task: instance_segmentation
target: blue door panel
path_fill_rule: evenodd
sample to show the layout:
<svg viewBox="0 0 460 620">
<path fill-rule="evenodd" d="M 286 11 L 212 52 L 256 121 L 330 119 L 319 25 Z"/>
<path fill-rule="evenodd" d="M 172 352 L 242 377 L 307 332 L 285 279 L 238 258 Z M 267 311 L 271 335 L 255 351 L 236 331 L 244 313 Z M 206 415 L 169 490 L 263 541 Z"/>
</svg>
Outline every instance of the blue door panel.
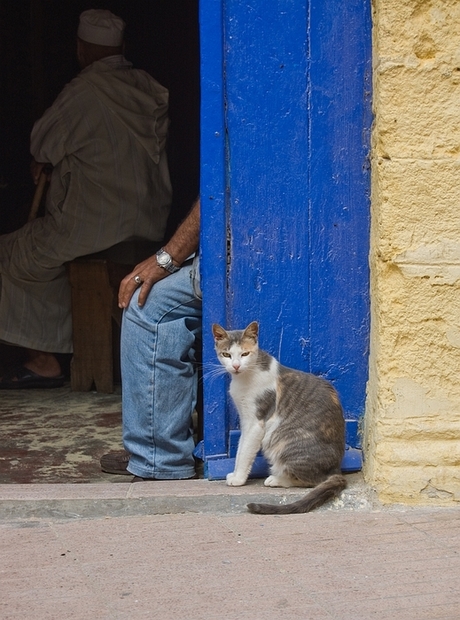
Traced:
<svg viewBox="0 0 460 620">
<path fill-rule="evenodd" d="M 369 178 L 368 161 L 370 117 L 370 19 L 368 2 L 285 0 L 200 0 L 202 71 L 202 158 L 201 181 L 202 229 L 201 233 L 204 347 L 204 439 L 197 452 L 206 461 L 209 477 L 221 477 L 231 470 L 238 420 L 227 394 L 227 379 L 212 373 L 216 361 L 210 327 L 216 321 L 229 328 L 242 328 L 254 319 L 260 321 L 260 345 L 288 365 L 328 377 L 340 392 L 347 418 L 347 441 L 352 448 L 359 447 L 358 421 L 364 410 L 369 326 L 368 267 L 369 225 Z M 266 463 L 257 462 L 252 475 L 265 475 Z M 348 459 L 356 470 L 356 449 Z"/>
<path fill-rule="evenodd" d="M 226 158 L 225 150 L 226 136 L 224 109 L 224 45 L 223 41 L 224 13 L 223 0 L 200 0 L 201 94 L 201 231 L 200 247 L 201 255 L 200 268 L 204 301 L 203 306 L 203 376 L 204 389 L 203 441 L 197 448 L 197 455 L 201 458 L 212 455 L 226 455 L 228 440 L 227 386 L 224 378 L 212 379 L 212 369 L 216 362 L 210 326 L 214 322 L 226 325 L 227 299 L 227 282 L 226 275 L 227 253 Z"/>
<path fill-rule="evenodd" d="M 370 3 L 354 0 L 327 2 L 318 0 L 311 5 L 311 181 L 310 190 L 311 212 L 310 244 L 311 272 L 311 372 L 323 375 L 334 383 L 340 394 L 347 418 L 356 419 L 363 415 L 368 367 L 369 301 L 368 257 L 369 251 L 369 135 L 371 123 L 370 94 L 371 32 Z"/>
</svg>

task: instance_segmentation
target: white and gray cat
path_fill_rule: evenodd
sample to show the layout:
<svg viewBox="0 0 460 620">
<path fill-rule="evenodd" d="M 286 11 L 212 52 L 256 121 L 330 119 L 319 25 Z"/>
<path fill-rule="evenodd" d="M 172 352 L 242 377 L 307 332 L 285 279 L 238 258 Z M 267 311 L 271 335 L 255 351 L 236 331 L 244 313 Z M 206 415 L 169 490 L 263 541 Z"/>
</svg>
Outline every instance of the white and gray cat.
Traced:
<svg viewBox="0 0 460 620">
<path fill-rule="evenodd" d="M 212 327 L 218 359 L 231 376 L 230 394 L 238 410 L 241 430 L 234 471 L 227 475 L 227 485 L 240 486 L 245 484 L 257 453 L 261 449 L 270 465 L 271 474 L 263 484 L 272 487 L 314 487 L 303 499 L 287 505 L 247 504 L 250 512 L 264 514 L 287 514 L 308 512 L 336 496 L 346 487 L 346 480 L 341 474 L 341 463 L 345 449 L 343 411 L 336 391 L 330 383 L 315 375 L 283 366 L 273 357 L 258 347 L 258 322 L 252 322 L 243 330 L 227 331 L 216 323 Z"/>
</svg>

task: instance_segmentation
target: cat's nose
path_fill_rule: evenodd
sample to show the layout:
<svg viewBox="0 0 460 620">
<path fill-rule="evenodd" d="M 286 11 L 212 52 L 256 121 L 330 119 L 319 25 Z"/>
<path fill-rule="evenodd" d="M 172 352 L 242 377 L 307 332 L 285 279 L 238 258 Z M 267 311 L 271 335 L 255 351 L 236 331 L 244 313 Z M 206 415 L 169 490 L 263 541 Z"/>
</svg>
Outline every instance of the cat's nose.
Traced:
<svg viewBox="0 0 460 620">
<path fill-rule="evenodd" d="M 237 371 L 238 371 L 240 367 L 240 363 L 236 362 L 235 362 L 232 364 L 234 369 Z"/>
</svg>

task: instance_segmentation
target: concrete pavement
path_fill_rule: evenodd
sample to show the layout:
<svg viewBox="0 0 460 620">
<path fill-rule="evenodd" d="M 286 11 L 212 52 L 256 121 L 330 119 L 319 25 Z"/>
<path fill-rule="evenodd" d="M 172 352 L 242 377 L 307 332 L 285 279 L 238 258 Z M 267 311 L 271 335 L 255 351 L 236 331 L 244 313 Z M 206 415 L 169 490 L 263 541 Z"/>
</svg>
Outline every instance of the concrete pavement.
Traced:
<svg viewBox="0 0 460 620">
<path fill-rule="evenodd" d="M 263 489 L 261 481 L 254 481 L 246 487 L 229 489 L 223 482 L 197 481 L 79 485 L 0 485 L 0 616 L 1 620 L 121 619 L 197 620 L 230 619 L 339 619 L 458 620 L 460 616 L 460 521 L 457 509 L 382 507 L 357 473 L 349 477 L 350 486 L 340 499 L 308 515 L 268 516 L 250 515 L 245 510 L 246 501 L 292 501 L 306 492 L 300 489 Z"/>
</svg>

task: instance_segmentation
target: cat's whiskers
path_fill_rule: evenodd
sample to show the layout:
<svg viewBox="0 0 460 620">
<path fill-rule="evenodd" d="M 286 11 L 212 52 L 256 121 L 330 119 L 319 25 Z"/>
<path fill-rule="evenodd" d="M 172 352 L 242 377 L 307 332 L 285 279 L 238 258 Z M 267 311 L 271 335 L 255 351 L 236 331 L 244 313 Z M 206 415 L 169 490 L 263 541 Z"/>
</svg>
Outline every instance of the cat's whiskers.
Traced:
<svg viewBox="0 0 460 620">
<path fill-rule="evenodd" d="M 212 380 L 216 378 L 221 376 L 225 376 L 228 374 L 225 368 L 220 364 L 205 363 L 207 364 L 203 368 L 203 374 L 202 372 L 203 378 Z"/>
</svg>

